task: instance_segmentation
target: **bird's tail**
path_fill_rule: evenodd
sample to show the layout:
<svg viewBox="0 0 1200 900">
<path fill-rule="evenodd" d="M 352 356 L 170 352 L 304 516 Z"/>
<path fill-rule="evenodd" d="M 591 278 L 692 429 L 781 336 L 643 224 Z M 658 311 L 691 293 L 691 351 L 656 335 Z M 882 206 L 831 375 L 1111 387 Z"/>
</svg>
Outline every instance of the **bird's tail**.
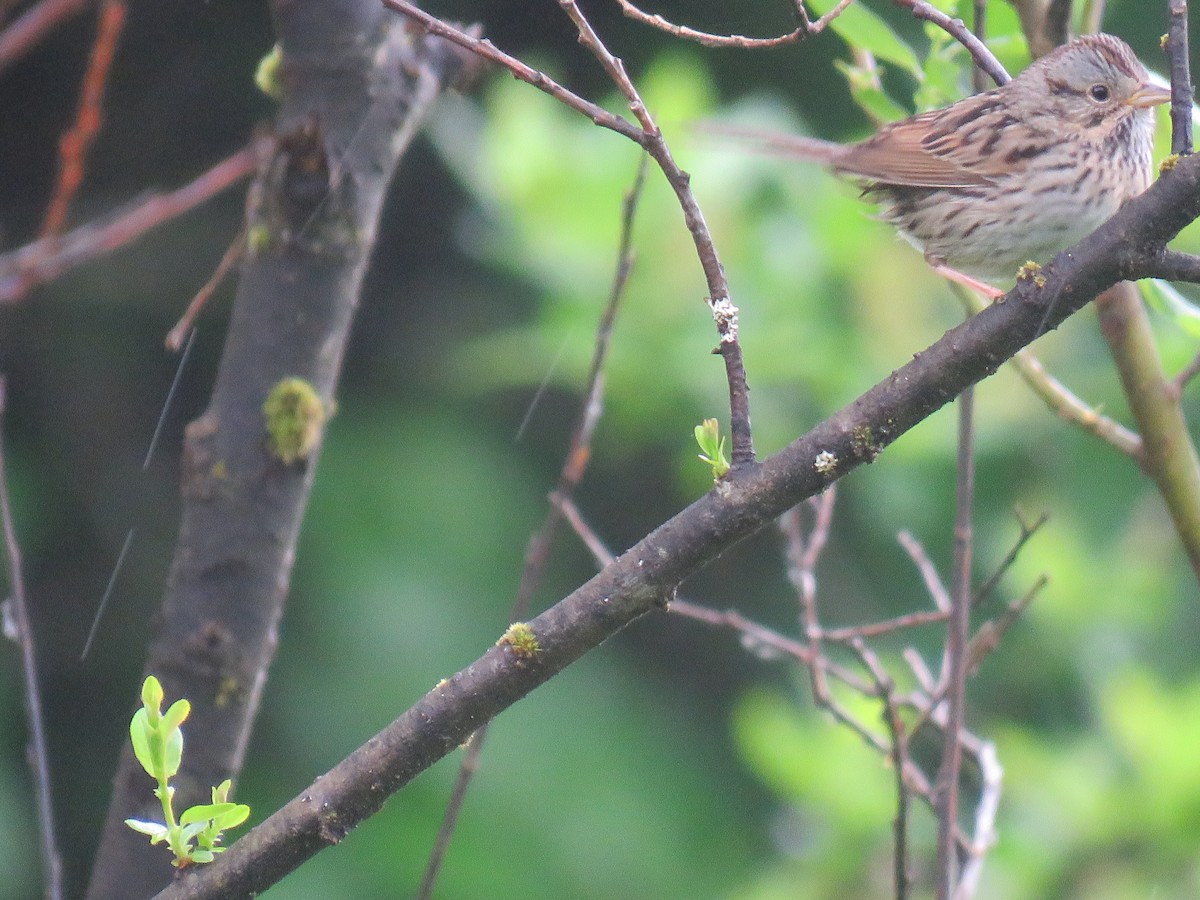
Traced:
<svg viewBox="0 0 1200 900">
<path fill-rule="evenodd" d="M 838 159 L 845 151 L 845 146 L 837 143 L 801 136 L 766 132 L 710 121 L 693 124 L 694 130 L 701 134 L 710 135 L 723 139 L 732 139 L 748 146 L 757 151 L 793 158 L 807 160 L 831 166 L 835 165 Z"/>
</svg>

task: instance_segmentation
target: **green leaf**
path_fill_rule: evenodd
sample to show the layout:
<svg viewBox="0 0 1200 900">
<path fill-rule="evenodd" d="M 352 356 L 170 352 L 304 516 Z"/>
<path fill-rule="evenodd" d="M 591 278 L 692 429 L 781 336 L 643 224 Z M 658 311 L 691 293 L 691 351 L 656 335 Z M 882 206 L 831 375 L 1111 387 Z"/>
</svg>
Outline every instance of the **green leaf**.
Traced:
<svg viewBox="0 0 1200 900">
<path fill-rule="evenodd" d="M 152 674 L 145 679 L 142 691 L 142 704 L 151 714 L 152 721 L 156 721 L 160 710 L 163 697 L 163 692 L 160 682 Z"/>
<path fill-rule="evenodd" d="M 163 768 L 162 776 L 169 778 L 173 776 L 178 772 L 181 762 L 183 747 L 183 735 L 180 729 L 174 728 L 167 734 L 163 749 Z"/>
<path fill-rule="evenodd" d="M 845 10 L 828 26 L 854 48 L 868 51 L 878 59 L 897 65 L 919 80 L 922 76 L 921 67 L 916 54 L 910 46 L 897 35 L 885 21 L 860 3 L 855 3 Z M 810 0 L 808 5 L 819 14 L 828 13 L 833 7 L 837 0 Z"/>
<path fill-rule="evenodd" d="M 964 48 L 941 29 L 932 26 L 926 30 L 930 38 L 930 49 L 923 66 L 924 78 L 914 96 L 914 104 L 919 111 L 942 107 L 961 98 L 963 94 L 962 79 L 966 54 Z"/>
<path fill-rule="evenodd" d="M 851 64 L 841 60 L 835 60 L 834 65 L 846 77 L 853 99 L 876 124 L 883 124 L 905 118 L 911 113 L 894 101 L 878 84 L 876 74 L 862 67 Z"/>
<path fill-rule="evenodd" d="M 206 818 L 200 821 L 195 821 L 181 827 L 180 834 L 184 843 L 189 845 L 202 833 L 207 829 L 209 824 Z"/>
<path fill-rule="evenodd" d="M 232 804 L 233 808 L 214 817 L 214 824 L 218 826 L 222 830 L 233 828 L 242 824 L 249 818 L 251 811 L 250 805 L 242 804 Z"/>
<path fill-rule="evenodd" d="M 147 710 L 143 708 L 136 711 L 131 721 L 130 728 L 130 736 L 135 755 L 145 771 L 153 778 L 157 778 L 156 770 L 157 764 L 152 748 L 153 731 L 149 723 Z"/>
<path fill-rule="evenodd" d="M 230 802 L 196 805 L 183 812 L 179 820 L 180 824 L 184 825 L 203 820 L 215 819 L 226 814 L 235 808 L 237 804 Z"/>
<path fill-rule="evenodd" d="M 137 832 L 145 834 L 151 837 L 151 843 L 156 844 L 166 839 L 169 831 L 165 825 L 158 823 L 134 819 L 130 818 L 125 820 L 126 825 Z"/>
<path fill-rule="evenodd" d="M 185 699 L 180 699 L 171 705 L 163 718 L 163 728 L 166 730 L 178 728 L 190 713 L 190 703 Z"/>
<path fill-rule="evenodd" d="M 214 854 L 220 851 L 208 850 L 195 850 L 190 855 L 190 860 L 195 863 L 203 864 L 212 862 L 215 857 Z"/>
<path fill-rule="evenodd" d="M 1147 279 L 1137 282 L 1146 301 L 1152 308 L 1166 317 L 1189 336 L 1200 338 L 1200 308 L 1187 299 L 1171 283 L 1158 279 Z"/>
</svg>

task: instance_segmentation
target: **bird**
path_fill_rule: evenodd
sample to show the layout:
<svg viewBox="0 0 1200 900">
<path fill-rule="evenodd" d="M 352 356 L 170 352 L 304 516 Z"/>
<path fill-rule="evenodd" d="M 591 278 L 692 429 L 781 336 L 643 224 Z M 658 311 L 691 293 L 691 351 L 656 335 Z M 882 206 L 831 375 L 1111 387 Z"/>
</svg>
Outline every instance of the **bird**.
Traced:
<svg viewBox="0 0 1200 900">
<path fill-rule="evenodd" d="M 1147 70 L 1124 41 L 1110 34 L 1081 36 L 1037 60 L 1004 85 L 889 124 L 859 143 L 843 144 L 797 136 L 764 134 L 717 127 L 705 129 L 755 141 L 770 151 L 825 164 L 838 175 L 858 182 L 865 198 L 879 205 L 879 217 L 895 226 L 937 272 L 994 298 L 1003 294 L 995 285 L 1010 282 L 1028 261 L 1042 265 L 1107 221 L 1125 201 L 1147 189 L 1152 178 L 1153 107 L 1171 100 L 1169 90 L 1151 82 Z"/>
</svg>

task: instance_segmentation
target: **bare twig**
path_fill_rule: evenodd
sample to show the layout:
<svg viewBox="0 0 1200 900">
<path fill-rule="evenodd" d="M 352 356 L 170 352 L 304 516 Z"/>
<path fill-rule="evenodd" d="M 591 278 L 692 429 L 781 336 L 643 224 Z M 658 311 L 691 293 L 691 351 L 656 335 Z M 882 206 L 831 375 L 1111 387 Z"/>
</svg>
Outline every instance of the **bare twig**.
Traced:
<svg viewBox="0 0 1200 900">
<path fill-rule="evenodd" d="M 1187 386 L 1200 372 L 1200 353 L 1187 365 L 1183 368 L 1173 380 L 1173 385 L 1176 396 L 1181 396 Z"/>
<path fill-rule="evenodd" d="M 3 442 L 3 429 L 0 427 L 0 527 L 3 533 L 11 595 L 5 605 L 11 613 L 10 620 L 15 628 L 15 637 L 20 647 L 27 713 L 30 731 L 29 761 L 35 787 L 39 841 L 42 860 L 45 895 L 52 900 L 63 898 L 62 867 L 54 823 L 49 758 L 35 648 L 18 542 L 12 512 Z M 0 376 L 0 423 L 5 409 L 5 380 Z"/>
<path fill-rule="evenodd" d="M 893 826 L 894 836 L 893 877 L 896 900 L 905 900 L 909 896 L 910 878 L 908 867 L 908 823 L 910 802 L 909 791 L 905 776 L 911 765 L 908 749 L 908 733 L 895 698 L 895 684 L 874 654 L 869 652 L 862 639 L 854 639 L 852 645 L 875 682 L 876 694 L 883 702 L 884 707 L 882 717 L 891 737 L 891 747 L 890 756 L 896 783 L 897 809 Z"/>
<path fill-rule="evenodd" d="M 964 900 L 974 895 L 977 889 L 987 851 L 997 840 L 995 824 L 998 814 L 1002 785 L 1003 773 L 994 744 L 966 735 L 966 745 L 980 770 L 981 790 L 975 809 L 973 838 L 967 849 L 967 858 L 963 865 L 954 900 Z"/>
<path fill-rule="evenodd" d="M 610 112 L 570 91 L 543 73 L 531 68 L 518 59 L 498 49 L 489 40 L 480 38 L 452 26 L 433 16 L 406 0 L 381 0 L 385 6 L 409 18 L 431 35 L 439 37 L 506 68 L 517 78 L 539 89 L 592 120 L 597 125 L 614 131 L 645 147 L 646 137 L 640 128 L 627 120 Z"/>
<path fill-rule="evenodd" d="M 1036 355 L 1027 349 L 1016 354 L 1010 362 L 1028 386 L 1046 405 L 1050 410 L 1066 421 L 1099 438 L 1130 458 L 1138 459 L 1142 451 L 1142 442 L 1139 435 L 1085 402 L 1048 372 Z"/>
<path fill-rule="evenodd" d="M 857 639 L 863 639 L 895 633 L 904 629 L 946 622 L 949 615 L 947 611 L 939 610 L 915 612 L 868 624 L 823 630 L 822 635 L 826 640 L 838 642 L 850 642 Z"/>
<path fill-rule="evenodd" d="M 749 392 L 739 338 L 738 309 L 732 302 L 727 280 L 704 216 L 690 187 L 690 178 L 676 163 L 662 135 L 619 58 L 610 53 L 573 0 L 558 0 L 560 6 L 575 25 L 581 43 L 593 54 L 621 92 L 639 125 L 617 116 L 567 90 L 552 79 L 499 50 L 488 41 L 467 34 L 427 14 L 406 0 L 382 0 L 385 6 L 408 17 L 430 32 L 508 68 L 516 77 L 536 87 L 583 114 L 599 126 L 609 128 L 643 146 L 663 172 L 676 195 L 707 282 L 710 306 L 719 335 L 718 352 L 724 360 L 730 396 L 730 431 L 732 439 L 732 461 L 735 468 L 748 465 L 755 460 L 749 410 Z"/>
<path fill-rule="evenodd" d="M 948 614 L 952 606 L 951 598 L 936 569 L 926 553 L 922 545 L 907 531 L 903 531 L 897 534 L 897 540 L 913 562 L 922 577 L 926 589 L 938 609 L 944 614 Z"/>
<path fill-rule="evenodd" d="M 809 19 L 802 3 L 797 0 L 796 7 L 802 24 L 791 32 L 772 38 L 756 38 L 733 34 L 725 35 L 712 34 L 670 22 L 661 15 L 647 13 L 636 6 L 629 0 L 617 0 L 625 15 L 629 18 L 660 30 L 680 39 L 692 41 L 711 48 L 766 49 L 800 41 L 809 36 L 819 33 L 851 4 L 854 0 L 840 0 L 834 8 L 813 22 Z"/>
<path fill-rule="evenodd" d="M 961 733 L 964 729 L 967 671 L 967 644 L 969 639 L 972 590 L 974 492 L 975 488 L 974 429 L 975 389 L 972 385 L 962 392 L 958 401 L 958 422 L 951 609 L 947 625 L 943 666 L 943 682 L 947 699 L 947 721 L 943 736 L 943 751 L 936 781 L 937 816 L 938 820 L 936 862 L 934 873 L 937 897 L 941 900 L 951 897 L 958 880 L 958 863 L 955 837 L 958 828 L 959 786 L 962 761 Z M 986 0 L 975 0 L 973 34 L 982 43 L 986 31 Z M 984 68 L 978 64 L 973 70 L 973 85 L 977 93 L 985 89 Z"/>
<path fill-rule="evenodd" d="M 0 33 L 0 73 L 22 57 L 66 20 L 94 4 L 98 0 L 42 0 L 29 9 Z"/>
<path fill-rule="evenodd" d="M 192 333 L 195 321 L 205 305 L 244 253 L 247 236 L 244 226 L 226 250 L 213 273 L 189 303 L 180 319 L 167 335 L 164 342 L 166 347 L 174 352 L 178 352 Z"/>
<path fill-rule="evenodd" d="M 1193 91 L 1190 73 L 1188 25 L 1188 0 L 1168 0 L 1169 26 L 1165 47 L 1170 65 L 1171 99 L 1170 114 L 1172 129 L 1172 154 L 1186 154 L 1192 153 L 1192 125 Z"/>
<path fill-rule="evenodd" d="M 968 675 L 974 675 L 985 657 L 998 646 L 1004 635 L 1036 597 L 1049 581 L 1045 575 L 1041 575 L 1023 597 L 1008 606 L 1003 614 L 997 620 L 989 620 L 983 623 L 969 642 L 966 653 Z"/>
<path fill-rule="evenodd" d="M 894 4 L 908 9 L 914 17 L 933 23 L 944 30 L 962 44 L 969 52 L 974 62 L 975 66 L 987 73 L 997 85 L 1002 85 L 1011 80 L 1011 76 L 986 46 L 981 39 L 970 31 L 962 20 L 954 18 L 942 12 L 924 0 L 893 0 Z"/>
<path fill-rule="evenodd" d="M 613 56 L 596 34 L 574 0 L 557 0 L 560 6 L 576 26 L 580 41 L 597 59 L 626 99 L 630 109 L 641 124 L 645 138 L 644 147 L 659 166 L 675 193 L 694 244 L 709 290 L 708 300 L 719 335 L 719 352 L 725 364 L 730 400 L 731 461 L 735 469 L 753 463 L 755 459 L 749 409 L 749 393 L 739 337 L 738 308 L 733 304 L 724 270 L 703 214 L 691 188 L 691 178 L 676 164 L 670 149 L 620 59 Z"/>
<path fill-rule="evenodd" d="M 58 234 L 64 226 L 70 206 L 83 180 L 85 159 L 89 148 L 100 128 L 103 118 L 103 97 L 117 42 L 122 31 L 127 11 L 124 0 L 104 0 L 98 15 L 98 26 L 84 79 L 75 124 L 61 137 L 59 151 L 60 156 L 58 179 L 41 228 L 41 238 L 51 237 Z"/>
<path fill-rule="evenodd" d="M 592 360 L 579 419 L 542 525 L 530 540 L 510 617 L 510 623 L 525 618 L 548 560 L 554 538 L 563 519 L 563 503 L 569 500 L 584 474 L 590 457 L 592 439 L 603 409 L 604 374 L 614 321 L 634 262 L 632 235 L 634 219 L 645 182 L 647 157 L 643 154 L 632 186 L 626 194 L 622 209 L 616 269 L 607 302 L 597 327 Z M 422 900 L 431 896 L 458 820 L 467 791 L 476 772 L 490 724 L 486 723 L 471 736 L 417 895 Z"/>
<path fill-rule="evenodd" d="M 1020 533 L 1013 546 L 991 576 L 975 591 L 972 601 L 972 606 L 976 608 L 984 603 L 998 584 L 1000 580 L 1016 560 L 1018 555 L 1030 538 L 1048 522 L 1050 516 L 1044 512 L 1032 523 L 1028 525 L 1018 513 L 1017 517 L 1020 529 Z"/>
<path fill-rule="evenodd" d="M 1105 441 L 1124 454 L 1136 460 L 1142 452 L 1142 442 L 1140 436 L 1088 404 L 1048 372 L 1044 365 L 1031 349 L 1026 348 L 1020 351 L 1009 361 L 1026 384 L 1051 410 L 1064 420 Z M 955 293 L 969 314 L 978 313 L 988 305 L 982 297 L 951 282 Z"/>
<path fill-rule="evenodd" d="M 108 218 L 81 226 L 62 236 L 40 240 L 0 257 L 0 304 L 19 300 L 34 286 L 50 280 L 73 268 L 134 241 L 147 231 L 179 216 L 246 177 L 254 171 L 260 148 L 266 149 L 269 139 L 251 144 L 219 163 L 187 185 L 167 194 L 152 195 L 116 212 Z"/>
<path fill-rule="evenodd" d="M 943 744 L 943 754 L 937 777 L 938 821 L 937 865 L 935 869 L 936 893 L 939 898 L 950 897 L 958 880 L 954 838 L 958 819 L 959 782 L 962 758 L 960 737 L 965 717 L 965 688 L 967 677 L 967 643 L 969 638 L 972 584 L 974 471 L 974 389 L 967 389 L 959 397 L 958 451 L 954 529 L 954 563 L 951 593 L 952 604 L 947 626 L 943 674 L 948 709 Z"/>
<path fill-rule="evenodd" d="M 786 554 L 788 563 L 787 574 L 799 601 L 803 632 L 810 651 L 806 663 L 816 705 L 827 710 L 839 721 L 857 731 L 871 742 L 878 742 L 878 737 L 866 729 L 834 700 L 825 677 L 826 661 L 822 647 L 822 629 L 818 618 L 815 569 L 821 551 L 826 544 L 831 523 L 835 492 L 832 488 L 821 495 L 818 501 L 812 534 L 807 540 L 804 535 L 799 506 L 794 507 L 781 517 L 781 526 L 787 539 Z"/>
</svg>

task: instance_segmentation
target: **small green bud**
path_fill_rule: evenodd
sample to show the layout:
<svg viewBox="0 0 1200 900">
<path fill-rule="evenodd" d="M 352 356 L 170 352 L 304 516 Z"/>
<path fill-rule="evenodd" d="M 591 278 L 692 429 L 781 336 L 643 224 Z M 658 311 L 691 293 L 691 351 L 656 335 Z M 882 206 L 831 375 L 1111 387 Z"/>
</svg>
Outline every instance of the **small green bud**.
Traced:
<svg viewBox="0 0 1200 900">
<path fill-rule="evenodd" d="M 254 75 L 254 81 L 256 85 L 263 94 L 277 101 L 282 99 L 283 91 L 279 76 L 283 61 L 281 46 L 277 43 L 259 62 Z"/>
<path fill-rule="evenodd" d="M 524 623 L 513 623 L 497 642 L 497 646 L 508 645 L 512 648 L 514 655 L 521 659 L 528 659 L 533 657 L 541 650 L 535 634 L 530 626 Z"/>
<path fill-rule="evenodd" d="M 264 402 L 263 409 L 270 453 L 287 465 L 307 458 L 317 446 L 327 415 L 325 406 L 316 390 L 308 381 L 298 378 L 285 378 L 276 384 Z"/>
</svg>

